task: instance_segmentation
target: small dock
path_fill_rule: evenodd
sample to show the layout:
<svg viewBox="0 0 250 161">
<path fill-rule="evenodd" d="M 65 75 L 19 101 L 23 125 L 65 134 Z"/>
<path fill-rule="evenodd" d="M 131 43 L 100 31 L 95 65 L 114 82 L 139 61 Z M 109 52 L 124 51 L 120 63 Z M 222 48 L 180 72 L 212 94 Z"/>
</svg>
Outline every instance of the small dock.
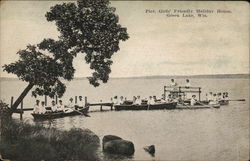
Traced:
<svg viewBox="0 0 250 161">
<path fill-rule="evenodd" d="M 177 87 L 169 86 L 164 86 L 164 95 L 166 100 L 167 92 L 171 93 L 169 94 L 178 95 L 183 95 L 186 93 L 197 93 L 198 95 L 198 99 L 200 102 L 201 98 L 201 87 L 189 87 L 175 86 Z M 101 112 L 112 111 L 114 110 L 114 106 L 113 103 L 109 102 L 103 102 L 101 99 L 99 102 L 95 103 L 90 103 L 88 102 L 88 98 L 85 96 L 84 98 L 85 106 L 87 106 L 91 109 L 95 108 L 95 110 L 91 110 L 88 112 Z M 23 100 L 20 104 L 20 108 L 17 109 L 13 112 L 19 114 L 20 114 L 20 118 L 22 121 L 23 117 L 23 113 L 26 111 L 31 111 L 34 109 L 32 108 L 24 108 L 23 105 Z M 48 99 L 46 95 L 44 97 L 45 106 L 48 107 L 49 107 L 47 103 L 48 101 Z M 55 100 L 56 105 L 58 102 L 58 97 L 56 96 L 53 98 L 51 99 Z M 78 96 L 75 96 L 74 103 L 77 104 L 78 100 Z M 14 97 L 12 95 L 11 100 L 11 108 L 12 106 L 14 101 Z M 99 105 L 99 110 L 98 108 Z"/>
</svg>

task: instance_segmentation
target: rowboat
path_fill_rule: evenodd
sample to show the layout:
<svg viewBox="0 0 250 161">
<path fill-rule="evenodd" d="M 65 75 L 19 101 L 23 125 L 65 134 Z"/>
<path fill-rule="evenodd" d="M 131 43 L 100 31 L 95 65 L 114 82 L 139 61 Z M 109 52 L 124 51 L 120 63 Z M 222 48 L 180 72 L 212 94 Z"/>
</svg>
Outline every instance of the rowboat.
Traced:
<svg viewBox="0 0 250 161">
<path fill-rule="evenodd" d="M 218 103 L 220 106 L 229 105 L 229 101 L 227 100 L 220 100 Z M 202 103 L 208 105 L 209 103 L 209 101 L 201 101 Z"/>
<path fill-rule="evenodd" d="M 151 105 L 144 104 L 138 105 L 133 104 L 131 105 L 124 104 L 120 105 L 115 105 L 114 107 L 116 111 L 125 110 L 155 110 L 170 109 L 175 109 L 177 104 L 177 103 L 172 102 L 170 103 L 159 103 Z"/>
<path fill-rule="evenodd" d="M 221 105 L 228 105 L 229 103 L 229 101 L 227 100 L 220 100 L 219 103 Z"/>
<path fill-rule="evenodd" d="M 176 107 L 176 109 L 199 109 L 214 108 L 220 108 L 220 104 L 209 105 L 203 104 L 205 105 L 196 104 L 198 105 L 191 105 L 193 106 L 189 105 L 178 104 Z"/>
<path fill-rule="evenodd" d="M 87 115 L 89 108 L 90 107 L 85 107 L 87 108 L 81 108 L 77 110 L 75 110 L 71 112 L 66 113 L 62 111 L 58 112 L 51 112 L 43 114 L 37 114 L 33 113 L 31 114 L 34 118 L 36 120 L 42 120 L 53 119 L 60 118 L 68 116 L 72 116 L 79 115 L 84 114 L 82 115 Z"/>
</svg>

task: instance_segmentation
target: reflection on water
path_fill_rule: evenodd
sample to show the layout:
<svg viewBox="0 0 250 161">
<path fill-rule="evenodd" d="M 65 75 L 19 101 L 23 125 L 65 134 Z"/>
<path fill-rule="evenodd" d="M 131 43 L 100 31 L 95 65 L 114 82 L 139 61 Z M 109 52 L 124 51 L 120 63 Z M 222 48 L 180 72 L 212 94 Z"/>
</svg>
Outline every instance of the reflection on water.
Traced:
<svg viewBox="0 0 250 161">
<path fill-rule="evenodd" d="M 90 113 L 91 117 L 78 116 L 56 119 L 52 122 L 45 121 L 44 124 L 61 129 L 69 129 L 73 127 L 80 128 L 89 128 L 100 137 L 100 141 L 104 135 L 118 135 L 124 139 L 132 141 L 135 146 L 135 153 L 132 159 L 137 160 L 227 160 L 240 160 L 249 158 L 249 80 L 231 79 L 210 79 L 206 80 L 199 79 L 192 81 L 205 88 L 205 91 L 229 91 L 231 98 L 243 98 L 248 99 L 244 102 L 232 102 L 227 106 L 223 106 L 217 109 L 177 110 L 141 111 L 122 111 L 98 112 Z M 108 98 L 113 95 L 114 90 L 117 95 L 137 95 L 138 92 L 142 95 L 151 95 L 151 93 L 162 93 L 162 91 L 156 91 L 155 88 L 162 89 L 158 86 L 163 85 L 163 80 L 134 80 L 134 82 L 123 80 L 119 82 L 111 82 L 109 86 L 103 87 L 97 97 Z M 151 156 L 143 150 L 143 146 L 155 145 L 156 149 L 155 157 Z M 75 86 L 70 85 L 78 95 L 80 91 L 76 89 L 80 82 L 76 82 Z M 95 89 L 87 88 L 93 97 L 96 92 Z M 23 116 L 26 118 L 32 118 L 28 112 Z M 131 88 L 125 90 L 124 86 L 128 87 L 129 83 Z M 146 86 L 148 87 L 144 89 L 140 89 Z M 153 87 L 149 86 L 150 82 Z M 73 91 L 68 92 L 73 94 Z M 108 157 L 104 156 L 105 160 Z M 68 87 L 68 90 L 72 89 Z"/>
</svg>

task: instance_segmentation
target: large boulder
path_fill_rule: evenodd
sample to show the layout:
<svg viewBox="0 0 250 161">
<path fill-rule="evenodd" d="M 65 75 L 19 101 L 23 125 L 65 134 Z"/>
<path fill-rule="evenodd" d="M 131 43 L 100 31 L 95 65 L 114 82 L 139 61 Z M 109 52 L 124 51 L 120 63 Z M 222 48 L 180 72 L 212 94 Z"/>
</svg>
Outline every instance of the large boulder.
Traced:
<svg viewBox="0 0 250 161">
<path fill-rule="evenodd" d="M 124 140 L 121 138 L 117 136 L 111 135 L 106 135 L 108 136 L 104 136 L 103 141 L 103 151 L 107 153 L 114 154 L 125 155 L 130 156 L 128 155 L 133 155 L 135 151 L 134 146 L 134 144 L 130 141 Z"/>
<path fill-rule="evenodd" d="M 102 141 L 103 145 L 107 142 L 114 140 L 120 140 L 123 138 L 113 135 L 106 135 L 104 136 Z"/>
</svg>

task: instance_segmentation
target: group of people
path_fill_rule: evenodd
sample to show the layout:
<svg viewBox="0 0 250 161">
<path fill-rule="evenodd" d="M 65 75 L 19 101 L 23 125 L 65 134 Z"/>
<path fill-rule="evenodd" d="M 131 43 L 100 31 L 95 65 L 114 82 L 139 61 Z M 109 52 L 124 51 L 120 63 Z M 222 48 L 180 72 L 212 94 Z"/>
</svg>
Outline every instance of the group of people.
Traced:
<svg viewBox="0 0 250 161">
<path fill-rule="evenodd" d="M 171 81 L 169 85 L 171 87 L 177 87 L 178 85 L 178 83 L 173 79 L 171 79 Z M 187 88 L 191 87 L 191 84 L 189 79 L 186 79 L 186 84 L 184 86 Z"/>
<path fill-rule="evenodd" d="M 120 96 L 119 99 L 116 95 L 113 99 L 112 97 L 111 100 L 114 105 L 131 104 L 137 105 L 146 104 L 150 105 L 164 103 L 175 102 L 181 104 L 187 104 L 187 102 L 192 106 L 199 103 L 196 97 L 196 95 L 189 92 L 182 92 L 180 93 L 178 89 L 178 85 L 176 81 L 173 79 L 172 78 L 169 87 L 172 87 L 172 91 L 170 91 L 170 93 L 167 97 L 163 94 L 161 98 L 159 99 L 158 100 L 156 96 L 149 96 L 149 98 L 140 99 L 142 98 L 139 96 L 133 96 L 133 99 L 131 100 L 127 100 L 127 98 L 123 96 Z M 227 92 L 221 93 L 215 93 L 209 92 L 209 94 L 206 94 L 206 101 L 210 104 L 217 104 L 221 101 L 227 101 L 228 99 L 228 94 Z M 184 88 L 190 88 L 191 86 L 190 80 L 188 79 L 186 79 L 186 83 L 184 86 Z"/>
<path fill-rule="evenodd" d="M 77 103 L 76 104 L 73 102 L 73 98 L 70 98 L 68 104 L 64 105 L 61 99 L 59 100 L 57 105 L 55 100 L 52 100 L 51 102 L 51 106 L 47 107 L 46 106 L 44 101 L 41 101 L 41 104 L 40 101 L 41 100 L 36 100 L 36 104 L 35 104 L 33 109 L 33 113 L 38 114 L 42 114 L 56 112 L 60 112 L 69 113 L 79 109 L 80 108 L 85 108 L 85 102 L 82 98 L 82 96 L 79 96 L 79 99 Z"/>
<path fill-rule="evenodd" d="M 216 104 L 220 102 L 221 101 L 228 101 L 229 99 L 228 92 L 226 92 L 220 93 L 222 92 L 217 93 L 209 92 L 209 94 L 206 94 L 206 101 L 207 101 L 211 104 Z"/>
<path fill-rule="evenodd" d="M 150 105 L 162 103 L 166 103 L 167 101 L 166 99 L 165 101 L 165 96 L 164 93 L 160 99 L 159 98 L 158 100 L 156 96 L 149 96 L 149 98 L 140 99 L 142 98 L 138 95 L 139 96 L 133 96 L 133 99 L 131 100 L 127 100 L 127 98 L 122 96 L 121 95 L 118 99 L 118 96 L 114 96 L 114 98 L 111 98 L 112 103 L 115 105 L 130 104 L 137 105 L 146 104 Z"/>
</svg>

